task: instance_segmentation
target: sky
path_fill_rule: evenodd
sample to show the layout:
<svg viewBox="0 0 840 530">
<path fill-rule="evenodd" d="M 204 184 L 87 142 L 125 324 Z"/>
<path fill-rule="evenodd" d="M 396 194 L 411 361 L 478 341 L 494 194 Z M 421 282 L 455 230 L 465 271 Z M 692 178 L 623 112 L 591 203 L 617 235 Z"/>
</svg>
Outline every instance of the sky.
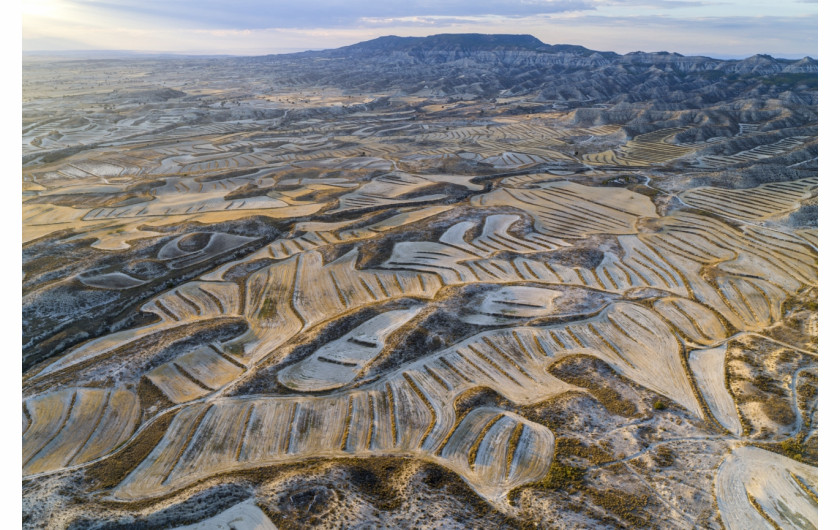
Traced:
<svg viewBox="0 0 840 530">
<path fill-rule="evenodd" d="M 817 57 L 817 0 L 425 0 L 304 0 L 22 0 L 22 40 L 23 52 L 53 50 L 120 50 L 196 54 L 258 55 L 340 47 L 384 35 L 423 36 L 441 33 L 505 33 L 530 34 L 549 44 L 575 44 L 598 50 L 625 53 L 632 51 L 667 51 L 724 58 L 746 57 L 760 52 L 784 58 Z"/>
</svg>

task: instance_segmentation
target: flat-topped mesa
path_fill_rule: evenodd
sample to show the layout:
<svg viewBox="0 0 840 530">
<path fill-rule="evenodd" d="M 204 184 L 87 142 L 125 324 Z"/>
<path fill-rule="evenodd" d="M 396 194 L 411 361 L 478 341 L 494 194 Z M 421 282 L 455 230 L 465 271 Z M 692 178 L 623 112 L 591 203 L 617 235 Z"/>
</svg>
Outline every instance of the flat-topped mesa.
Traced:
<svg viewBox="0 0 840 530">
<path fill-rule="evenodd" d="M 619 54 L 607 51 L 597 51 L 574 45 L 548 45 L 529 35 L 500 35 L 458 34 L 421 37 L 384 37 L 336 49 L 248 58 L 249 63 L 282 70 L 287 76 L 307 79 L 308 83 L 339 88 L 346 91 L 369 92 L 375 78 L 378 98 L 362 106 L 348 107 L 349 111 L 380 109 L 389 103 L 387 93 L 410 94 L 417 97 L 460 97 L 469 100 L 517 97 L 529 102 L 546 102 L 574 108 L 583 102 L 588 105 L 648 102 L 655 104 L 672 104 L 682 109 L 706 108 L 716 103 L 751 98 L 764 99 L 768 90 L 791 87 L 785 95 L 794 101 L 816 106 L 818 64 L 812 60 L 792 60 L 762 56 L 741 60 L 726 60 L 664 52 Z"/>
</svg>

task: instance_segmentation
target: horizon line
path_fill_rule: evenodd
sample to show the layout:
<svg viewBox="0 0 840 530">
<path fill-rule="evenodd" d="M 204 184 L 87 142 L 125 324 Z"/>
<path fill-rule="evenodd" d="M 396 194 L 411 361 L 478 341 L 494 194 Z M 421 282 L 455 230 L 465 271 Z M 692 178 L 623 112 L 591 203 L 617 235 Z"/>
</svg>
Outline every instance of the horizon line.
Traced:
<svg viewBox="0 0 840 530">
<path fill-rule="evenodd" d="M 261 57 L 273 55 L 283 55 L 307 52 L 315 52 L 339 49 L 350 45 L 331 48 L 287 48 L 276 51 L 270 51 L 262 50 L 251 53 L 227 53 L 189 50 L 175 51 L 138 50 L 134 49 L 98 49 L 94 48 L 66 50 L 46 49 L 22 50 L 22 56 L 52 55 L 59 56 L 86 55 L 107 54 L 115 56 L 124 55 L 165 57 L 222 58 L 232 58 Z M 608 50 L 590 50 L 600 53 L 614 53 L 623 56 L 635 53 L 664 53 L 677 54 L 687 57 L 704 57 L 716 60 L 741 60 L 760 55 L 767 55 L 774 59 L 793 60 L 799 60 L 809 58 L 818 62 L 818 55 L 783 54 L 764 52 L 757 52 L 750 54 L 740 54 L 724 55 L 712 53 L 694 52 L 676 52 L 665 50 L 648 51 L 642 50 L 636 50 L 625 53 L 615 52 Z"/>
</svg>

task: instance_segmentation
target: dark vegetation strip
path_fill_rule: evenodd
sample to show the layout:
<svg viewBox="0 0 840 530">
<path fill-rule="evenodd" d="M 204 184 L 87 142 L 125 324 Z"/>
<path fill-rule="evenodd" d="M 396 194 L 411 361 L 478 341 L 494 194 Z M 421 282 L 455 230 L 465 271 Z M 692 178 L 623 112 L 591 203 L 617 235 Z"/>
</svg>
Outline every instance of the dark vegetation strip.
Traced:
<svg viewBox="0 0 840 530">
<path fill-rule="evenodd" d="M 509 441 L 506 457 L 506 477 L 509 478 L 512 472 L 513 460 L 522 434 L 525 426 L 523 423 L 519 422 L 513 432 Z"/>
<path fill-rule="evenodd" d="M 243 370 L 247 368 L 247 366 L 238 360 L 233 357 L 233 356 L 226 353 L 216 345 L 211 343 L 209 346 L 212 349 L 223 358 L 227 361 Z"/>
<path fill-rule="evenodd" d="M 99 465 L 89 466 L 85 474 L 96 481 L 99 489 L 108 489 L 116 486 L 147 457 L 163 438 L 178 410 L 171 410 L 156 418 L 129 443 L 110 456 Z"/>
<path fill-rule="evenodd" d="M 246 436 L 250 427 L 254 409 L 256 405 L 252 403 L 248 408 L 248 411 L 246 415 L 246 421 L 245 421 L 236 447 L 235 458 L 237 462 L 240 461 L 242 449 L 245 441 Z"/>
<path fill-rule="evenodd" d="M 341 438 L 340 449 L 342 451 L 347 451 L 347 444 L 349 436 L 349 431 L 353 413 L 354 409 L 354 402 L 355 398 L 353 396 L 349 396 L 348 403 L 348 408 L 343 428 L 342 439 Z"/>
<path fill-rule="evenodd" d="M 392 442 L 394 446 L 398 445 L 398 434 L 396 426 L 396 422 L 395 403 L 393 391 L 390 383 L 386 383 L 387 393 L 387 399 L 389 407 L 390 417 L 390 423 L 392 438 Z"/>
<path fill-rule="evenodd" d="M 757 501 L 754 496 L 747 491 L 746 494 L 750 503 L 753 507 L 759 514 L 763 518 L 776 530 L 783 530 L 766 512 Z"/>
<path fill-rule="evenodd" d="M 195 385 L 199 387 L 207 392 L 212 392 L 214 389 L 206 385 L 196 378 L 185 369 L 176 362 L 171 362 L 172 365 L 176 370 L 181 375 Z"/>
</svg>

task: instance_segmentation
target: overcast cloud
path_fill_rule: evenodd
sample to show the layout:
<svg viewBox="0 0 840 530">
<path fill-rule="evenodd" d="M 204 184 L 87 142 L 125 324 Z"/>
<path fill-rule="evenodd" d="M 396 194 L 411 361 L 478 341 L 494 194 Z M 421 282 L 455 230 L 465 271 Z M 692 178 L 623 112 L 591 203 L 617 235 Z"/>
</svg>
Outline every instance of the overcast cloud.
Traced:
<svg viewBox="0 0 840 530">
<path fill-rule="evenodd" d="M 368 0 L 356 2 L 333 0 L 246 0 L 235 2 L 223 0 L 23 0 L 23 51 L 96 49 L 225 54 L 260 54 L 337 47 L 388 34 L 412 36 L 460 32 L 505 33 L 530 33 L 550 44 L 579 44 L 595 49 L 621 52 L 662 50 L 730 57 L 766 53 L 784 57 L 817 56 L 817 4 L 800 0 L 493 0 L 441 0 L 419 1 Z"/>
</svg>

